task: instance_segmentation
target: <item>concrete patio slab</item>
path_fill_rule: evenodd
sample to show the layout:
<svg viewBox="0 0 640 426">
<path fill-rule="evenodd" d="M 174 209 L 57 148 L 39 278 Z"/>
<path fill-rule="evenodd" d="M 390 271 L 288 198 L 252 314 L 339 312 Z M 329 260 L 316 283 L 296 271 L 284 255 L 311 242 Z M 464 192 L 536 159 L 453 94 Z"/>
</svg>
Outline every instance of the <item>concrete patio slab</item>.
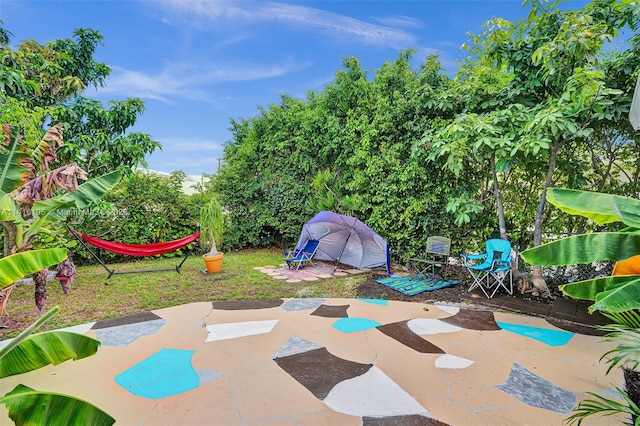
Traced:
<svg viewBox="0 0 640 426">
<path fill-rule="evenodd" d="M 0 380 L 0 394 L 8 393 L 19 383 L 44 391 L 67 393 L 82 398 L 105 410 L 121 425 L 395 425 L 399 424 L 436 425 L 560 425 L 587 392 L 603 394 L 623 385 L 622 372 L 615 370 L 606 376 L 606 366 L 597 362 L 602 354 L 613 347 L 599 336 L 575 333 L 555 326 L 544 318 L 463 306 L 439 306 L 408 302 L 349 299 L 273 299 L 263 300 L 200 302 L 73 328 L 78 332 L 97 338 L 103 344 L 95 356 Z M 589 424 L 621 424 L 623 419 L 594 417 Z M 0 405 L 0 424 L 11 424 L 4 407 Z M 581 314 L 565 306 L 564 310 L 573 320 Z"/>
</svg>

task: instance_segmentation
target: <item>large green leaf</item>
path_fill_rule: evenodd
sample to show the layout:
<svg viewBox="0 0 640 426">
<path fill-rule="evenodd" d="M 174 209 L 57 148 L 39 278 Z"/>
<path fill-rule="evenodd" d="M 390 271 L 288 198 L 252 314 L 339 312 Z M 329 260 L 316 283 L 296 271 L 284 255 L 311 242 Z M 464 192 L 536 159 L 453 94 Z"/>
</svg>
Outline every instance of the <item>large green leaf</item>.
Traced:
<svg viewBox="0 0 640 426">
<path fill-rule="evenodd" d="M 640 200 L 632 198 L 608 194 L 577 190 L 554 188 L 548 188 L 546 195 L 547 201 L 567 213 L 586 217 L 601 225 L 616 222 L 622 222 L 629 226 L 640 227 Z"/>
<path fill-rule="evenodd" d="M 636 281 L 640 279 L 640 276 L 608 276 L 560 285 L 559 288 L 564 294 L 576 299 L 589 300 L 595 301 L 597 294 L 603 292 L 608 287 L 616 286 L 622 284 L 632 281 Z"/>
<path fill-rule="evenodd" d="M 533 265 L 553 266 L 561 265 L 584 264 L 606 259 L 616 261 L 623 260 L 640 253 L 640 234 L 636 233 L 618 232 L 601 232 L 574 236 L 565 238 L 523 251 L 521 255 L 527 262 Z"/>
<path fill-rule="evenodd" d="M 61 331 L 50 331 L 32 335 L 25 339 L 0 359 L 0 378 L 20 374 L 41 368 L 50 364 L 57 365 L 70 359 L 77 360 L 96 354 L 101 342 L 90 337 L 76 333 Z"/>
<path fill-rule="evenodd" d="M 47 223 L 64 221 L 65 217 L 59 213 L 66 209 L 67 211 L 75 206 L 74 201 L 63 201 L 60 196 L 46 200 L 43 200 L 35 203 L 32 209 L 35 219 L 30 223 L 28 228 L 24 232 L 23 238 L 27 240 L 38 233 L 43 226 Z"/>
<path fill-rule="evenodd" d="M 44 200 L 34 203 L 33 210 L 42 215 L 49 214 L 53 210 L 75 205 L 76 208 L 81 209 L 86 207 L 93 202 L 101 198 L 104 194 L 110 190 L 118 183 L 122 176 L 121 171 L 117 171 L 92 179 L 77 187 L 75 191 L 66 193 L 48 200 Z"/>
<path fill-rule="evenodd" d="M 93 202 L 99 199 L 119 182 L 122 176 L 121 171 L 116 171 L 90 180 L 81 185 L 74 191 L 46 200 L 39 201 L 34 204 L 33 209 L 36 218 L 31 225 L 26 231 L 24 237 L 26 239 L 38 233 L 41 227 L 47 223 L 63 221 L 69 216 L 67 214 L 69 209 L 74 207 L 80 209 L 84 208 Z"/>
<path fill-rule="evenodd" d="M 95 406 L 85 401 L 66 395 L 48 392 L 39 392 L 23 385 L 19 385 L 10 392 L 0 399 L 0 403 L 6 404 L 9 416 L 17 425 L 90 425 L 94 426 L 105 425 L 111 425 L 115 423 L 115 419 Z"/>
<path fill-rule="evenodd" d="M 630 280 L 606 287 L 605 291 L 598 293 L 596 297 L 596 303 L 588 308 L 590 312 L 597 310 L 607 313 L 616 313 L 640 309 L 640 276 L 634 276 L 635 280 Z"/>
<path fill-rule="evenodd" d="M 11 127 L 10 142 L 5 152 L 0 152 L 0 190 L 8 194 L 29 180 L 29 170 L 25 165 L 29 166 L 31 161 L 29 156 L 19 144 L 20 139 L 20 135 L 16 127 Z"/>
<path fill-rule="evenodd" d="M 24 224 L 26 223 L 22 218 L 18 210 L 16 203 L 4 192 L 0 189 L 0 221 L 9 221 L 18 224 Z"/>
<path fill-rule="evenodd" d="M 93 202 L 99 199 L 107 192 L 113 188 L 120 180 L 122 176 L 122 172 L 118 170 L 92 179 L 91 179 L 79 186 L 75 191 L 67 193 L 60 198 L 64 201 L 74 201 L 77 208 L 82 209 L 86 207 Z"/>
<path fill-rule="evenodd" d="M 51 249 L 35 250 L 11 255 L 0 259 L 0 286 L 5 286 L 27 275 L 37 272 L 42 269 L 59 263 L 67 257 L 66 249 L 58 248 Z"/>
</svg>

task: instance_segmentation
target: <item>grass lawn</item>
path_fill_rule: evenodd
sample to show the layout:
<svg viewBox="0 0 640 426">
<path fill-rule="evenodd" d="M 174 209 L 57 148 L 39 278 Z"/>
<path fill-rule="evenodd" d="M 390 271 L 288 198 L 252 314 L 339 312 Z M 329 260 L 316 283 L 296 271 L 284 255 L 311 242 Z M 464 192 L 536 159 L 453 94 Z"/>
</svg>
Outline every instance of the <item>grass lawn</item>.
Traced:
<svg viewBox="0 0 640 426">
<path fill-rule="evenodd" d="M 194 302 L 256 298 L 329 297 L 355 297 L 358 286 L 366 280 L 366 274 L 310 282 L 290 283 L 274 279 L 252 268 L 256 267 L 281 264 L 283 255 L 281 250 L 246 250 L 225 253 L 222 272 L 214 274 L 203 273 L 204 263 L 197 255 L 189 258 L 182 267 L 180 274 L 174 271 L 116 275 L 107 280 L 107 272 L 99 265 L 78 267 L 77 274 L 68 295 L 63 293 L 57 280 L 49 282 L 47 287 L 48 299 L 43 312 L 57 305 L 62 309 L 42 330 L 53 329 Z M 0 340 L 14 336 L 34 322 L 41 314 L 34 305 L 33 285 L 19 285 L 13 292 L 0 322 L 5 328 L 0 329 Z M 173 268 L 179 263 L 180 258 L 168 259 L 148 259 L 124 264 L 108 265 L 116 271 Z"/>
</svg>

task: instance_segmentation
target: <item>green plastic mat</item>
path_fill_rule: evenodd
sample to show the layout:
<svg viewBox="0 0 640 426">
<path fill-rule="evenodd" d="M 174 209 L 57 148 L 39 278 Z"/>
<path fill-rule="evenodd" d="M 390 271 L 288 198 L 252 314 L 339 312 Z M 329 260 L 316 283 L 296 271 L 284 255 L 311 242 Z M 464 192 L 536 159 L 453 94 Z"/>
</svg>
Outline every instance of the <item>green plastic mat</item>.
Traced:
<svg viewBox="0 0 640 426">
<path fill-rule="evenodd" d="M 419 275 L 409 275 L 405 276 L 390 276 L 374 280 L 378 283 L 398 291 L 406 295 L 412 296 L 427 291 L 435 290 L 459 284 L 461 280 L 445 280 L 429 276 Z"/>
</svg>

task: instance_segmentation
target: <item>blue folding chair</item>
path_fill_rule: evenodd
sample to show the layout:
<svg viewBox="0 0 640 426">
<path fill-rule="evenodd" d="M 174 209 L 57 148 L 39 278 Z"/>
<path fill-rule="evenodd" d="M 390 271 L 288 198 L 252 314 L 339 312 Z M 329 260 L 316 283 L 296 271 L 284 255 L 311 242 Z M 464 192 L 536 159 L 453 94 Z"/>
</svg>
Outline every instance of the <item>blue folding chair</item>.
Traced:
<svg viewBox="0 0 640 426">
<path fill-rule="evenodd" d="M 284 260 L 289 268 L 291 269 L 294 264 L 297 271 L 303 264 L 307 262 L 313 264 L 312 260 L 318 248 L 319 244 L 319 240 L 307 240 L 301 249 L 292 251 L 290 256 L 286 257 Z"/>
<path fill-rule="evenodd" d="M 486 252 L 482 254 L 461 255 L 465 266 L 473 277 L 474 281 L 468 290 L 470 292 L 476 288 L 480 288 L 487 298 L 492 298 L 500 288 L 505 289 L 511 296 L 513 293 L 513 285 L 511 271 L 511 243 L 503 239 L 490 239 L 486 241 Z"/>
</svg>

